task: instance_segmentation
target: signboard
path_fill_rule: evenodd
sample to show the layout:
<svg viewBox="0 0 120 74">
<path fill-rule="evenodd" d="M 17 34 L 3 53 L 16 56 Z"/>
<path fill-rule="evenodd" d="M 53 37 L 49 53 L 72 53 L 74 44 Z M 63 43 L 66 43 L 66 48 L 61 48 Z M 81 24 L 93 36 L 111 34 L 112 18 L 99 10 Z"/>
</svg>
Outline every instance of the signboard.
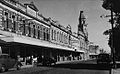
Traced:
<svg viewBox="0 0 120 74">
<path fill-rule="evenodd" d="M 27 13 L 35 17 L 36 17 L 36 11 L 35 11 L 28 6 L 27 7 Z"/>
</svg>

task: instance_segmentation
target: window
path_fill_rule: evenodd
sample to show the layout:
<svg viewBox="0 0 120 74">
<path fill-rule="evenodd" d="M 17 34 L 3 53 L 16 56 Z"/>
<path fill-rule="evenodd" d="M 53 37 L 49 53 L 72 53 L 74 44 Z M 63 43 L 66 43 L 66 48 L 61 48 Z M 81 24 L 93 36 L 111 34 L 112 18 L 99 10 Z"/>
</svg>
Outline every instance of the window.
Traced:
<svg viewBox="0 0 120 74">
<path fill-rule="evenodd" d="M 54 39 L 56 42 L 56 30 L 54 30 Z"/>
<path fill-rule="evenodd" d="M 15 15 L 16 14 L 12 15 L 12 19 L 13 29 L 12 27 L 14 33 L 16 29 L 16 24 Z"/>
<path fill-rule="evenodd" d="M 31 30 L 30 21 L 28 24 L 28 36 L 31 36 Z"/>
<path fill-rule="evenodd" d="M 36 33 L 35 30 L 35 25 L 33 25 L 33 37 L 35 38 Z"/>
<path fill-rule="evenodd" d="M 36 35 L 35 35 L 37 39 L 38 37 L 38 24 L 36 22 L 36 26 L 35 29 Z"/>
<path fill-rule="evenodd" d="M 57 33 L 57 41 L 59 41 L 59 30 Z"/>
<path fill-rule="evenodd" d="M 47 27 L 47 41 L 49 41 L 50 37 L 49 27 L 48 29 Z"/>
<path fill-rule="evenodd" d="M 46 34 L 45 36 L 46 33 L 45 32 L 46 28 L 44 26 L 43 29 L 43 40 L 46 40 Z"/>
<path fill-rule="evenodd" d="M 61 43 L 61 39 L 62 35 L 61 37 L 61 31 L 59 34 L 59 40 Z"/>
<path fill-rule="evenodd" d="M 61 41 L 63 44 L 63 36 L 64 38 L 63 33 L 62 31 L 61 37 Z"/>
<path fill-rule="evenodd" d="M 4 19 L 5 23 L 4 21 L 4 26 L 5 30 L 8 30 L 8 17 L 9 15 L 7 11 L 5 11 L 4 15 L 5 15 Z"/>
<path fill-rule="evenodd" d="M 22 22 L 21 20 L 19 26 L 20 24 L 20 32 L 23 34 L 21 35 L 25 35 L 25 26 L 26 22 L 25 24 L 25 19 L 26 18 L 22 17 Z"/>
<path fill-rule="evenodd" d="M 43 39 L 43 27 L 44 26 L 40 25 L 40 39 Z"/>
<path fill-rule="evenodd" d="M 38 39 L 40 39 L 40 26 L 37 27 L 38 31 Z"/>
<path fill-rule="evenodd" d="M 4 8 L 0 7 L 0 29 L 3 29 L 3 15 L 2 17 L 3 13 L 3 9 Z"/>
<path fill-rule="evenodd" d="M 52 29 L 51 32 L 52 30 L 51 37 L 53 41 L 54 38 L 54 34 Z"/>
<path fill-rule="evenodd" d="M 34 27 L 33 29 L 34 22 L 32 20 L 30 24 L 31 30 L 31 37 L 35 36 L 34 35 Z"/>
</svg>

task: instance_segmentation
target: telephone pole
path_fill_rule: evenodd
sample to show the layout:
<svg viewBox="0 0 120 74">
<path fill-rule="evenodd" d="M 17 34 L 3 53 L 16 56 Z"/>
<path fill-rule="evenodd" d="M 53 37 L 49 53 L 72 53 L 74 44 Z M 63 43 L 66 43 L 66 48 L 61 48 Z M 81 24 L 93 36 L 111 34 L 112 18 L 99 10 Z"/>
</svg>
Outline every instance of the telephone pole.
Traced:
<svg viewBox="0 0 120 74">
<path fill-rule="evenodd" d="M 113 5 L 111 3 L 111 27 L 112 31 L 111 38 L 111 51 L 113 64 L 113 68 L 117 68 L 116 67 L 115 55 L 114 42 L 114 31 L 113 27 L 114 29 L 114 25 L 113 12 Z"/>
</svg>

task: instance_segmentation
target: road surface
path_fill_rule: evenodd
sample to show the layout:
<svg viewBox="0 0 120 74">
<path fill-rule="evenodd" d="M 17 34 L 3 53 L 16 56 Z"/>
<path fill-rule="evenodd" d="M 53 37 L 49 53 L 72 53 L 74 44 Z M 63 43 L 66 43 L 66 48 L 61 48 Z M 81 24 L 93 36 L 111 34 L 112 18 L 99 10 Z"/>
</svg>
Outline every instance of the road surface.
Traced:
<svg viewBox="0 0 120 74">
<path fill-rule="evenodd" d="M 59 64 L 47 67 L 43 66 L 36 67 L 26 68 L 19 70 L 20 71 L 12 70 L 11 71 L 9 70 L 8 72 L 2 73 L 0 74 L 110 74 L 110 70 L 111 70 L 109 66 L 110 65 L 105 64 L 101 64 L 101 65 L 96 64 L 96 61 L 94 60 L 90 60 L 88 61 L 75 61 L 64 63 Z M 115 69 L 114 74 L 120 74 L 118 70 L 116 70 Z"/>
</svg>

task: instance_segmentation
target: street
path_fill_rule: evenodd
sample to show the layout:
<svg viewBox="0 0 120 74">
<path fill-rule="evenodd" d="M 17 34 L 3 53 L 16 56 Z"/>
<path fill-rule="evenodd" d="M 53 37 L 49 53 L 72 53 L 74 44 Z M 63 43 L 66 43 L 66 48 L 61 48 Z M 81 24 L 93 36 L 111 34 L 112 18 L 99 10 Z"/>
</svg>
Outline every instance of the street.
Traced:
<svg viewBox="0 0 120 74">
<path fill-rule="evenodd" d="M 75 61 L 69 62 L 61 63 L 51 66 L 47 67 L 43 66 L 33 67 L 28 68 L 24 68 L 18 71 L 16 70 L 9 70 L 8 72 L 2 73 L 0 74 L 110 74 L 110 69 L 109 65 L 105 64 L 102 64 L 98 65 L 95 60 L 89 60 L 87 61 Z M 118 71 L 113 74 L 119 74 Z"/>
</svg>

